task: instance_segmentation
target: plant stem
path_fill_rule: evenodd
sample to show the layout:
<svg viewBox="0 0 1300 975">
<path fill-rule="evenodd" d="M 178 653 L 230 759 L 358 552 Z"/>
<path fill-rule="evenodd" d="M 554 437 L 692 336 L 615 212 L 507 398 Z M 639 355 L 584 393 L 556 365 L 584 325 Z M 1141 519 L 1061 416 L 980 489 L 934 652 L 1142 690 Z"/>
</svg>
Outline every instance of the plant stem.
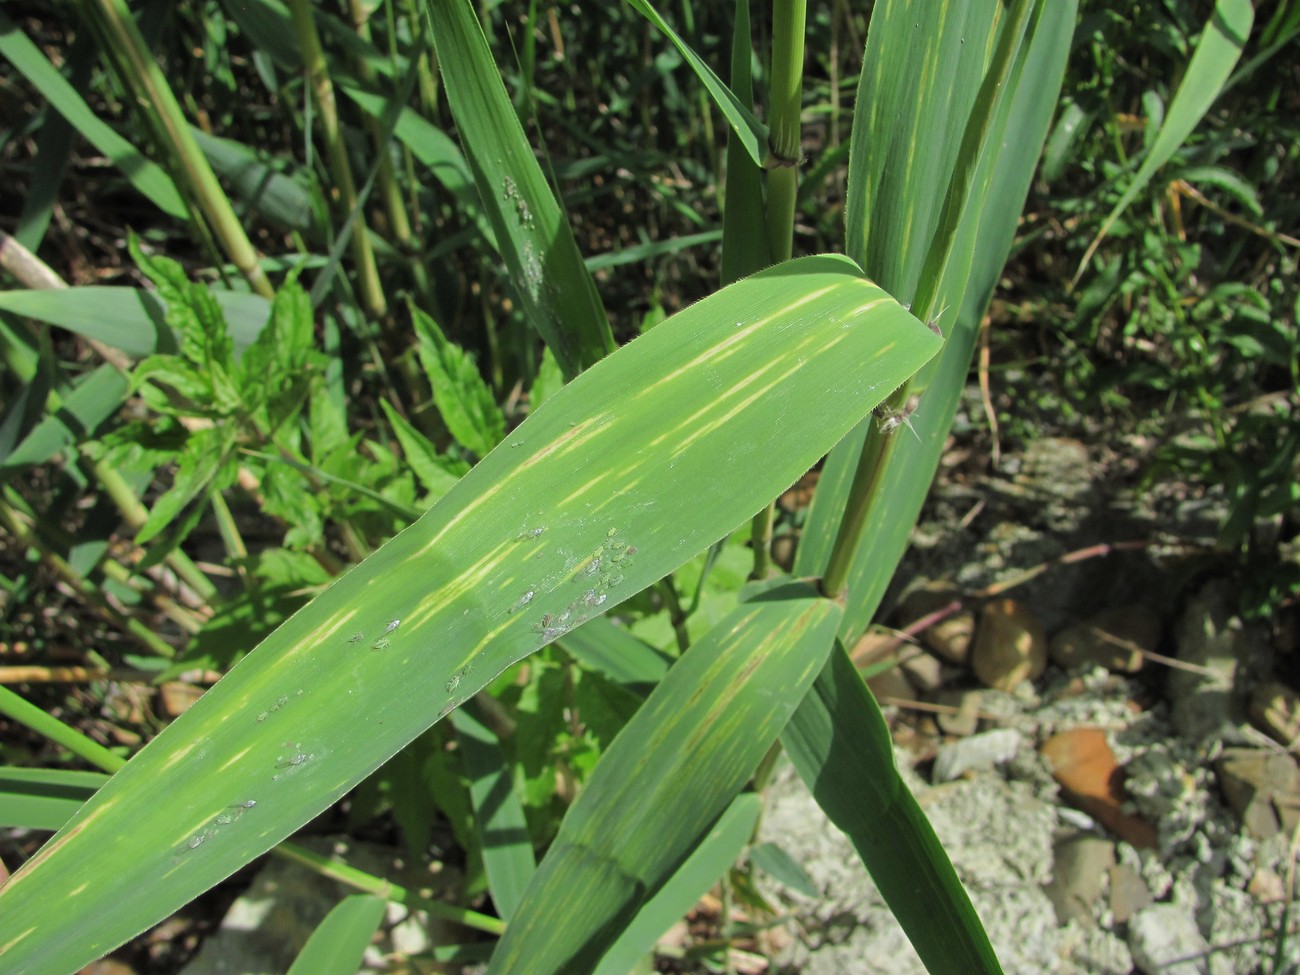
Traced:
<svg viewBox="0 0 1300 975">
<path fill-rule="evenodd" d="M 411 909 L 424 911 L 433 917 L 451 921 L 492 934 L 500 935 L 505 929 L 505 921 L 467 909 L 422 897 L 407 888 L 365 872 L 333 858 L 321 855 L 297 844 L 287 841 L 274 848 L 273 852 L 286 859 L 301 863 L 321 874 L 363 891 L 403 905 Z"/>
<path fill-rule="evenodd" d="M 153 652 L 167 659 L 175 656 L 175 649 L 140 621 L 119 612 L 106 599 L 102 591 L 50 547 L 28 521 L 7 502 L 0 502 L 0 523 L 20 544 L 38 551 L 43 562 L 66 584 L 89 602 L 105 620 L 137 639 Z"/>
<path fill-rule="evenodd" d="M 792 234 L 801 150 L 802 79 L 805 41 L 806 0 L 773 0 L 772 61 L 770 92 L 769 145 L 773 167 L 768 175 L 767 219 L 771 256 L 776 263 L 788 259 L 792 253 Z"/>
<path fill-rule="evenodd" d="M 860 541 L 872 501 L 878 492 L 877 486 L 893 449 L 897 431 L 881 434 L 877 423 L 872 422 L 862 449 L 846 507 L 820 587 L 823 594 L 832 599 L 841 599 L 846 591 L 849 572 Z"/>
<path fill-rule="evenodd" d="M 127 763 L 125 759 L 38 708 L 6 687 L 0 685 L 0 712 L 68 750 L 93 765 L 110 773 L 115 772 Z"/>
<path fill-rule="evenodd" d="M 272 299 L 274 291 L 259 263 L 257 254 L 211 168 L 192 135 L 189 125 L 158 63 L 149 51 L 124 0 L 85 0 L 83 7 L 104 36 L 103 48 L 113 52 L 123 76 L 124 87 L 144 106 L 164 150 L 172 153 L 177 164 L 172 174 L 185 188 L 206 219 L 222 248 L 258 294 Z"/>
<path fill-rule="evenodd" d="M 986 144 L 999 94 L 1006 85 L 1029 18 L 1038 8 L 1032 0 L 1012 0 L 988 69 L 982 81 L 966 125 L 936 229 L 929 246 L 912 303 L 913 314 L 932 322 L 941 316 L 935 306 L 948 268 L 958 225 L 969 196 L 982 147 Z M 868 516 L 874 504 L 878 502 L 882 480 L 899 433 L 897 423 L 887 428 L 873 421 L 865 438 L 843 518 L 820 587 L 825 596 L 842 599 Z M 907 400 L 916 392 L 908 382 L 895 391 L 877 413 L 905 415 Z"/>
<path fill-rule="evenodd" d="M 769 147 L 773 168 L 767 173 L 766 223 L 770 257 L 775 262 L 787 261 L 793 253 L 793 230 L 801 147 L 802 80 L 806 26 L 806 0 L 774 0 L 773 9 Z M 762 579 L 771 571 L 770 551 L 775 514 L 774 504 L 770 504 L 753 519 L 751 537 L 754 560 L 751 579 Z"/>
<path fill-rule="evenodd" d="M 290 9 L 307 76 L 312 87 L 320 114 L 330 172 L 338 190 L 338 207 L 344 214 L 351 215 L 358 208 L 356 187 L 346 145 L 343 139 L 332 81 L 308 0 L 291 0 Z M 357 211 L 349 242 L 366 311 L 373 319 L 383 319 L 387 314 L 387 303 L 381 286 L 364 216 Z"/>
<path fill-rule="evenodd" d="M 432 305 L 433 297 L 426 269 L 419 255 L 419 243 L 414 237 L 401 186 L 396 177 L 389 144 L 379 118 L 365 113 L 365 126 L 375 148 L 378 166 L 377 178 L 379 191 L 388 216 L 393 236 L 406 260 L 419 297 L 428 305 Z M 355 31 L 363 40 L 370 41 L 370 34 L 366 9 L 360 0 L 349 0 L 349 10 Z M 366 85 L 375 86 L 376 73 L 372 64 L 364 58 L 355 58 L 352 68 Z"/>
</svg>

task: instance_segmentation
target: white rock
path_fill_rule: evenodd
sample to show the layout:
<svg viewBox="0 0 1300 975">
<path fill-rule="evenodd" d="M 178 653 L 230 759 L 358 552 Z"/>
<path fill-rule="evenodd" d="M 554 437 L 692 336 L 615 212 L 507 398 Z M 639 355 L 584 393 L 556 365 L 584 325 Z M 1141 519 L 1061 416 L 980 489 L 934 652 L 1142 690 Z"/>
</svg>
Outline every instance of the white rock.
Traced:
<svg viewBox="0 0 1300 975">
<path fill-rule="evenodd" d="M 1156 904 L 1139 911 L 1129 922 L 1128 944 L 1133 959 L 1140 971 L 1149 975 L 1208 975 L 1207 955 L 1208 945 L 1198 929 L 1194 918 L 1184 910 L 1172 904 Z"/>
<path fill-rule="evenodd" d="M 933 780 L 937 782 L 952 781 L 968 771 L 979 770 L 990 770 L 1014 757 L 1023 744 L 1023 737 L 1018 730 L 1002 727 L 939 746 L 933 768 Z"/>
</svg>

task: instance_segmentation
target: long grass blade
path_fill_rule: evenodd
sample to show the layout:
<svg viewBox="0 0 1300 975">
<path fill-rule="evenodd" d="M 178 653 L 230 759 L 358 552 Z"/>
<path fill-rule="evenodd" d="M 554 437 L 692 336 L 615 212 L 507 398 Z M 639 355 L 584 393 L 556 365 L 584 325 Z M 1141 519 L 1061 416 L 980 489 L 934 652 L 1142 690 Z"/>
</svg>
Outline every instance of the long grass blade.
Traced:
<svg viewBox="0 0 1300 975">
<path fill-rule="evenodd" d="M 758 822 L 763 802 L 757 794 L 750 792 L 737 796 L 718 819 L 709 832 L 676 872 L 644 906 L 623 930 L 596 967 L 594 975 L 627 975 L 638 961 L 649 953 L 657 940 L 690 911 L 727 870 L 738 861 Z"/>
<path fill-rule="evenodd" d="M 50 102 L 51 106 L 119 169 L 135 188 L 171 217 L 183 220 L 187 218 L 188 211 L 177 189 L 164 170 L 143 156 L 137 149 L 96 116 L 79 94 L 7 15 L 0 10 L 0 53 Z"/>
<path fill-rule="evenodd" d="M 834 638 L 840 610 L 828 600 L 790 597 L 741 606 L 686 652 L 610 746 L 568 814 L 493 957 L 488 975 L 550 975 L 591 970 L 613 943 L 619 929 L 673 875 L 745 784 L 815 677 Z"/>
<path fill-rule="evenodd" d="M 0 291 L 0 309 L 58 326 L 118 349 L 136 358 L 158 353 L 174 353 L 178 350 L 177 337 L 165 326 L 165 303 L 153 293 L 132 288 L 89 286 L 77 288 Z M 214 289 L 211 293 L 221 307 L 236 351 L 241 351 L 253 343 L 269 318 L 271 303 L 259 295 Z"/>
<path fill-rule="evenodd" d="M 59 830 L 109 777 L 101 773 L 55 769 L 0 767 L 0 827 L 51 830 Z"/>
<path fill-rule="evenodd" d="M 792 718 L 781 738 L 802 779 L 830 819 L 851 838 L 876 884 L 930 972 L 1001 975 L 1001 969 L 979 919 L 925 815 L 897 772 L 890 733 L 879 709 L 842 646 L 838 641 L 821 675 Z"/>
<path fill-rule="evenodd" d="M 1081 260 L 1072 282 L 1077 282 L 1110 228 L 1150 181 L 1154 174 L 1172 158 L 1219 96 L 1241 56 L 1253 26 L 1254 7 L 1250 0 L 1217 0 L 1182 81 L 1151 147 L 1134 177 L 1103 223 Z"/>
<path fill-rule="evenodd" d="M 1032 33 L 1025 40 L 989 139 L 989 145 L 1006 149 L 984 152 L 972 183 L 980 189 L 969 200 L 949 255 L 949 267 L 938 291 L 940 303 L 953 303 L 944 316 L 945 350 L 919 373 L 912 385 L 923 392 L 909 422 L 915 433 L 896 438 L 892 459 L 863 530 L 863 540 L 853 558 L 848 577 L 848 596 L 842 635 L 852 640 L 869 625 L 902 554 L 938 465 L 942 448 L 955 414 L 982 318 L 1010 249 L 1017 222 L 1055 105 L 1074 28 L 1075 3 L 1040 2 Z M 823 575 L 865 438 L 874 419 L 867 420 L 829 455 L 793 567 L 797 575 Z M 896 264 L 872 244 L 876 231 L 863 231 L 860 240 L 898 287 L 914 291 L 926 248 L 915 247 L 910 264 Z M 888 111 L 872 109 L 867 118 L 888 117 Z M 855 127 L 854 139 L 871 138 L 871 129 L 860 134 Z M 887 224 L 895 217 L 885 212 L 878 218 Z M 966 45 L 975 44 L 977 35 L 966 35 Z M 960 139 L 960 131 L 952 130 L 946 137 Z M 887 211 L 888 198 L 876 202 Z"/>
<path fill-rule="evenodd" d="M 371 895 L 358 894 L 347 898 L 335 906 L 313 932 L 290 968 L 288 975 L 352 975 L 360 968 L 364 953 L 384 916 L 386 905 L 384 899 Z"/>
<path fill-rule="evenodd" d="M 626 0 L 629 4 L 665 35 L 678 50 L 702 83 L 711 98 L 727 120 L 735 137 L 756 166 L 763 167 L 769 153 L 767 129 L 753 116 L 748 106 L 721 81 L 713 71 L 684 39 L 679 36 L 647 0 Z"/>
<path fill-rule="evenodd" d="M 479 718 L 471 706 L 455 710 L 452 716 L 466 773 L 470 780 L 470 790 L 485 868 L 494 905 L 504 921 L 512 916 L 536 870 L 536 864 L 522 804 L 515 789 L 511 769 L 506 762 L 495 734 Z"/>
<path fill-rule="evenodd" d="M 526 315 L 551 348 L 566 376 L 573 377 L 613 349 L 612 333 L 594 283 L 584 264 L 567 220 L 547 182 L 505 90 L 472 4 L 466 0 L 426 0 L 424 7 L 430 19 L 446 92 L 478 190 Z"/>
<path fill-rule="evenodd" d="M 662 577 L 735 527 L 788 485 L 876 404 L 935 352 L 939 340 L 842 257 L 819 257 L 790 262 L 726 288 L 654 328 L 556 392 L 430 511 L 284 624 L 139 754 L 0 891 L 0 945 L 10 972 L 49 975 L 74 970 L 170 912 L 289 835 L 507 667 Z M 719 466 L 745 473 L 728 492 L 711 491 Z"/>
</svg>

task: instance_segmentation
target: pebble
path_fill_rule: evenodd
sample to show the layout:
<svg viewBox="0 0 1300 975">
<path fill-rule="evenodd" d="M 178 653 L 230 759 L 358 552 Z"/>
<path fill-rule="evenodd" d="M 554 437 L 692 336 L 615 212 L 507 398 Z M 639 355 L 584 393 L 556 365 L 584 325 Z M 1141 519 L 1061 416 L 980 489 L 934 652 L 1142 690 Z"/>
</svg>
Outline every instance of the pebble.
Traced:
<svg viewBox="0 0 1300 975">
<path fill-rule="evenodd" d="M 1125 812 L 1123 806 L 1125 798 L 1118 786 L 1120 778 L 1118 763 L 1106 740 L 1105 732 L 1097 728 L 1079 728 L 1058 733 L 1045 743 L 1041 750 L 1065 796 L 1069 801 L 1135 847 L 1142 849 L 1154 849 L 1157 844 L 1157 833 L 1154 827 L 1141 817 Z"/>
<path fill-rule="evenodd" d="M 1230 807 L 1239 815 L 1246 830 L 1258 838 L 1266 839 L 1281 832 L 1291 835 L 1300 823 L 1300 771 L 1294 758 L 1284 752 L 1246 749 L 1227 749 L 1215 764 L 1219 784 Z"/>
<path fill-rule="evenodd" d="M 1048 654 L 1048 640 L 1034 614 L 1025 606 L 1012 599 L 1000 599 L 989 603 L 982 613 L 971 655 L 971 664 L 977 677 L 988 687 L 1009 692 L 1024 681 L 1038 679 L 1045 670 Z"/>
<path fill-rule="evenodd" d="M 1101 611 L 1087 620 L 1059 632 L 1052 640 L 1049 648 L 1051 659 L 1064 669 L 1092 666 L 1100 666 L 1111 672 L 1136 673 L 1146 661 L 1142 651 L 1156 651 L 1160 637 L 1160 622 L 1147 606 L 1130 605 Z"/>
<path fill-rule="evenodd" d="M 1300 738 L 1300 695 L 1290 687 L 1277 681 L 1271 681 L 1260 685 L 1252 696 L 1249 707 L 1249 716 L 1256 726 L 1277 741 L 1289 747 Z"/>
<path fill-rule="evenodd" d="M 1208 975 L 1206 955 L 1209 946 L 1200 933 L 1193 918 L 1181 908 L 1171 904 L 1154 904 L 1136 913 L 1129 923 L 1128 944 L 1134 961 L 1143 975 Z"/>
<path fill-rule="evenodd" d="M 935 782 L 951 781 L 969 771 L 990 770 L 1012 759 L 1020 749 L 1024 740 L 1021 732 L 1010 728 L 1002 728 L 988 731 L 942 745 L 938 749 L 933 768 L 932 777 Z"/>
<path fill-rule="evenodd" d="M 1094 904 L 1100 900 L 1108 869 L 1112 868 L 1115 862 L 1115 848 L 1112 842 L 1096 836 L 1078 835 L 1057 842 L 1054 847 L 1053 881 L 1046 887 L 1059 921 L 1064 924 L 1073 919 L 1088 926 L 1094 924 Z"/>
<path fill-rule="evenodd" d="M 1238 681 L 1238 673 L 1260 672 L 1268 650 L 1267 632 L 1259 626 L 1245 624 L 1235 612 L 1236 595 L 1226 580 L 1214 580 L 1203 587 L 1189 602 L 1179 622 L 1175 639 L 1178 658 L 1199 668 L 1199 672 L 1175 669 L 1170 672 L 1167 687 L 1172 723 L 1178 732 L 1193 743 L 1230 733 L 1244 715 L 1246 703 Z"/>
<path fill-rule="evenodd" d="M 920 638 L 925 646 L 945 661 L 962 666 L 967 665 L 975 626 L 975 615 L 972 610 L 962 609 L 921 631 Z M 954 586 L 944 583 L 931 583 L 908 594 L 902 601 L 899 612 L 900 624 L 907 625 L 945 608 L 955 600 L 963 599 L 961 592 Z"/>
</svg>

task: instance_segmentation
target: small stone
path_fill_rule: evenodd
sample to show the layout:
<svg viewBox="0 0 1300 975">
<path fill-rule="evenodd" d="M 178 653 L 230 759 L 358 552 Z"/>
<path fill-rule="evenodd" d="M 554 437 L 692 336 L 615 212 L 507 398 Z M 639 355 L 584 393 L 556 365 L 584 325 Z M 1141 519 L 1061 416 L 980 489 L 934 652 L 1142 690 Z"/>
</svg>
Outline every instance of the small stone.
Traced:
<svg viewBox="0 0 1300 975">
<path fill-rule="evenodd" d="M 1014 758 L 1023 743 L 1023 737 L 1019 731 L 1009 728 L 1001 728 L 971 736 L 940 746 L 933 767 L 932 777 L 935 782 L 951 781 L 969 771 L 989 770 Z"/>
<path fill-rule="evenodd" d="M 1270 681 L 1257 688 L 1250 701 L 1249 714 L 1251 721 L 1261 730 L 1277 741 L 1289 747 L 1300 739 L 1300 694 L 1288 686 L 1277 681 Z"/>
<path fill-rule="evenodd" d="M 1154 904 L 1140 911 L 1129 922 L 1128 943 L 1134 961 L 1143 975 L 1207 975 L 1208 969 L 1206 958 L 1209 946 L 1198 930 L 1195 921 L 1187 912 L 1172 904 Z"/>
<path fill-rule="evenodd" d="M 188 683 L 178 682 L 164 682 L 160 688 L 161 710 L 164 715 L 174 718 L 180 715 L 196 702 L 203 692 L 203 688 Z"/>
<path fill-rule="evenodd" d="M 1058 842 L 1054 848 L 1053 880 L 1046 889 L 1060 923 L 1064 924 L 1073 919 L 1089 926 L 1094 923 L 1094 904 L 1100 899 L 1108 869 L 1115 864 L 1115 848 L 1112 842 L 1098 837 L 1079 835 Z"/>
<path fill-rule="evenodd" d="M 905 676 L 895 666 L 891 668 L 868 679 L 866 683 L 880 704 L 885 705 L 901 701 L 914 700 L 915 692 Z"/>
<path fill-rule="evenodd" d="M 978 678 L 988 687 L 1010 692 L 1023 681 L 1037 679 L 1045 670 L 1047 659 L 1047 639 L 1034 614 L 1026 607 L 1012 599 L 1001 599 L 989 603 L 982 614 L 971 655 L 971 664 Z"/>
<path fill-rule="evenodd" d="M 1096 665 L 1112 672 L 1134 673 L 1141 669 L 1145 660 L 1143 652 L 1155 652 L 1160 636 L 1160 623 L 1148 607 L 1132 605 L 1102 611 L 1084 622 L 1067 628 L 1053 638 L 1049 649 L 1052 660 L 1064 669 Z"/>
<path fill-rule="evenodd" d="M 1244 716 L 1246 702 L 1237 675 L 1257 672 L 1268 656 L 1268 637 L 1264 627 L 1245 624 L 1235 612 L 1236 598 L 1233 590 L 1224 580 L 1215 580 L 1205 586 L 1191 599 L 1179 621 L 1175 642 L 1178 658 L 1195 666 L 1197 671 L 1174 669 L 1170 671 L 1167 687 L 1172 722 L 1178 732 L 1195 743 L 1230 732 Z"/>
<path fill-rule="evenodd" d="M 979 716 L 982 693 L 978 690 L 966 690 L 960 691 L 950 690 L 941 692 L 933 698 L 935 704 L 956 709 L 955 713 L 939 712 L 936 717 L 939 728 L 946 734 L 961 737 L 972 735 L 978 730 Z"/>
<path fill-rule="evenodd" d="M 1043 745 L 1041 751 L 1066 798 L 1073 804 L 1137 848 L 1154 849 L 1157 844 L 1157 832 L 1147 821 L 1123 810 L 1124 796 L 1119 788 L 1120 774 L 1118 764 L 1102 730 L 1097 728 L 1081 728 L 1057 733 Z"/>
<path fill-rule="evenodd" d="M 918 652 L 900 662 L 900 668 L 914 688 L 926 693 L 937 691 L 943 684 L 942 664 L 938 658 L 928 653 Z"/>
<path fill-rule="evenodd" d="M 1284 879 L 1276 871 L 1262 867 L 1255 871 L 1250 880 L 1247 887 L 1247 892 L 1261 904 L 1267 904 L 1280 903 L 1285 899 L 1286 887 Z"/>
<path fill-rule="evenodd" d="M 1110 881 L 1109 906 L 1116 924 L 1126 924 L 1139 911 L 1150 905 L 1152 900 L 1150 890 L 1139 872 L 1128 864 L 1116 864 L 1110 868 Z"/>
<path fill-rule="evenodd" d="M 855 644 L 850 655 L 854 665 L 860 669 L 864 669 L 889 658 L 898 645 L 898 639 L 892 633 L 876 629 L 870 629 Z"/>
<path fill-rule="evenodd" d="M 968 609 L 960 609 L 923 630 L 919 635 L 923 644 L 945 661 L 962 666 L 967 665 L 975 624 L 975 613 Z M 960 602 L 963 598 L 961 592 L 949 584 L 935 583 L 912 591 L 903 599 L 899 612 L 900 621 L 906 626 L 950 606 L 955 601 Z"/>
<path fill-rule="evenodd" d="M 1291 834 L 1297 822 L 1297 810 L 1300 806 L 1300 771 L 1294 758 L 1283 752 L 1242 749 L 1228 749 L 1215 764 L 1219 784 L 1230 807 L 1239 815 L 1246 830 L 1260 839 L 1266 839 L 1282 831 Z"/>
</svg>

